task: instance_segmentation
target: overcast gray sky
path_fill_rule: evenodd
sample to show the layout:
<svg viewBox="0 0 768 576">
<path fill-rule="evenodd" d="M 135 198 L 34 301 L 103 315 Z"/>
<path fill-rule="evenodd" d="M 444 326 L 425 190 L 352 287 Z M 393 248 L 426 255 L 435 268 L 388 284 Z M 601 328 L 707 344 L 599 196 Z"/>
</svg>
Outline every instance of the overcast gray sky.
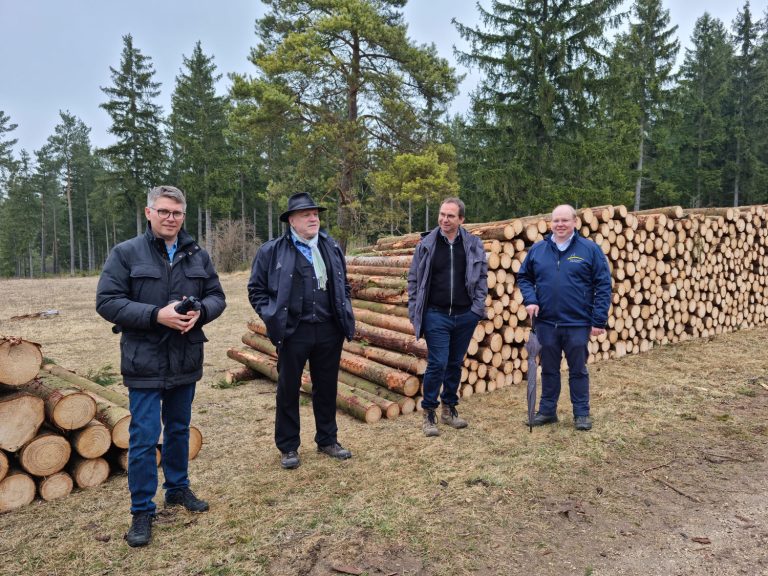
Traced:
<svg viewBox="0 0 768 576">
<path fill-rule="evenodd" d="M 109 66 L 119 67 L 123 35 L 130 33 L 143 54 L 152 58 L 157 80 L 162 83 L 159 101 L 167 115 L 170 110 L 170 96 L 182 64 L 182 55 L 190 55 L 196 41 L 200 40 L 205 54 L 213 55 L 219 72 L 225 75 L 218 91 L 225 92 L 229 84 L 226 74 L 230 72 L 253 73 L 253 67 L 247 60 L 250 48 L 255 45 L 254 21 L 264 13 L 264 6 L 259 0 L 224 0 L 215 3 L 208 0 L 132 0 L 128 2 L 113 0 L 0 0 L 0 108 L 19 126 L 11 135 L 19 140 L 17 149 L 37 150 L 43 145 L 59 120 L 58 110 L 68 110 L 92 128 L 91 137 L 94 146 L 105 146 L 114 141 L 108 133 L 109 117 L 98 105 L 106 99 L 99 87 L 111 85 Z M 410 35 L 417 43 L 434 43 L 441 55 L 454 62 L 453 46 L 464 47 L 451 22 L 452 17 L 469 26 L 477 22 L 476 3 L 471 0 L 410 0 L 404 12 Z M 665 0 L 672 22 L 679 26 L 678 37 L 684 47 L 688 42 L 696 19 L 706 11 L 722 20 L 729 27 L 744 0 Z M 477 81 L 477 74 L 458 67 L 457 71 L 468 75 L 451 110 L 456 113 L 464 113 L 468 104 L 468 95 Z M 752 0 L 751 8 L 756 17 L 764 17 L 768 0 Z M 481 5 L 489 7 L 489 0 L 480 0 Z"/>
</svg>

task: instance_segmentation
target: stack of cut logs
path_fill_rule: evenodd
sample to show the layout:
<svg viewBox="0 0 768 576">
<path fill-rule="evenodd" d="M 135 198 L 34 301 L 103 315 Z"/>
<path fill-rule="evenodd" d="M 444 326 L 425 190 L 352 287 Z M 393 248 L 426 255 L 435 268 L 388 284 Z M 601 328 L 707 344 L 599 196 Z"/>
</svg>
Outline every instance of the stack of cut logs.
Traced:
<svg viewBox="0 0 768 576">
<path fill-rule="evenodd" d="M 685 209 L 677 206 L 630 213 L 624 206 L 603 206 L 579 210 L 579 232 L 597 243 L 607 257 L 612 275 L 612 300 L 607 333 L 589 342 L 590 362 L 646 351 L 656 346 L 765 324 L 768 310 L 768 207 Z M 357 326 L 356 341 L 346 344 L 340 377 L 339 407 L 361 418 L 360 407 L 383 406 L 364 397 L 362 378 L 374 383 L 373 393 L 386 398 L 379 390 L 411 397 L 418 393 L 418 384 L 414 379 L 407 389 L 389 381 L 388 374 L 421 376 L 427 351 L 423 340 L 417 341 L 407 317 L 406 275 L 420 234 L 386 238 L 347 260 Z M 549 232 L 549 214 L 481 224 L 469 224 L 465 227 L 483 240 L 489 265 L 486 317 L 477 327 L 465 359 L 461 377 L 462 397 L 522 382 L 527 370 L 528 319 L 517 283 L 517 273 L 531 245 Z M 260 373 L 275 378 L 275 355 L 260 321 L 252 321 L 242 341 L 259 352 L 230 350 L 230 355 Z M 402 367 L 384 355 L 397 355 L 397 362 L 418 361 L 418 365 Z M 311 390 L 311 379 L 306 375 L 303 387 Z"/>
<path fill-rule="evenodd" d="M 54 364 L 44 363 L 39 345 L 22 339 L 0 336 L 0 451 L 0 513 L 15 509 L 32 502 L 37 494 L 46 501 L 64 497 L 75 488 L 91 488 L 105 482 L 112 470 L 127 471 L 128 430 L 130 422 L 127 396 L 102 386 Z M 194 426 L 190 434 L 190 457 L 195 458 L 202 444 L 202 436 Z"/>
</svg>

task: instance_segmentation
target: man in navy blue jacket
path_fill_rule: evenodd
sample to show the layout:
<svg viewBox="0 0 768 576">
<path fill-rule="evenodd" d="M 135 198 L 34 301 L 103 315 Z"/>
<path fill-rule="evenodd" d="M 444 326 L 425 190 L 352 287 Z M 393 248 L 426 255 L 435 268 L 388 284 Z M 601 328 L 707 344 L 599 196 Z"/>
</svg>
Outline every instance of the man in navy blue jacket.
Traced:
<svg viewBox="0 0 768 576">
<path fill-rule="evenodd" d="M 604 333 L 611 299 L 611 277 L 606 257 L 594 242 L 576 233 L 577 215 L 573 206 L 561 205 L 552 210 L 551 235 L 533 245 L 520 268 L 517 278 L 527 312 L 535 323 L 537 336 L 541 345 L 542 389 L 538 411 L 531 425 L 539 426 L 557 422 L 557 404 L 561 390 L 560 373 L 561 357 L 565 354 L 569 370 L 569 384 L 575 428 L 584 432 L 592 428 L 589 400 L 589 377 L 587 363 L 589 338 Z"/>
</svg>

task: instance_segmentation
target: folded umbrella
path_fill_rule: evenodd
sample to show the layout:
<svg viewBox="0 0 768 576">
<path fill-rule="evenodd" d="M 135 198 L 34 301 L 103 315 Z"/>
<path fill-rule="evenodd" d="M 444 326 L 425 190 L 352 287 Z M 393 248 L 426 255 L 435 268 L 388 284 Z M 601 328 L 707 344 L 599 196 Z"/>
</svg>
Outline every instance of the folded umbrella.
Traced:
<svg viewBox="0 0 768 576">
<path fill-rule="evenodd" d="M 536 335 L 534 318 L 531 316 L 531 329 L 526 347 L 528 354 L 527 389 L 528 417 L 529 431 L 532 432 L 533 422 L 535 414 L 537 379 L 537 358 L 541 350 L 541 346 Z"/>
</svg>

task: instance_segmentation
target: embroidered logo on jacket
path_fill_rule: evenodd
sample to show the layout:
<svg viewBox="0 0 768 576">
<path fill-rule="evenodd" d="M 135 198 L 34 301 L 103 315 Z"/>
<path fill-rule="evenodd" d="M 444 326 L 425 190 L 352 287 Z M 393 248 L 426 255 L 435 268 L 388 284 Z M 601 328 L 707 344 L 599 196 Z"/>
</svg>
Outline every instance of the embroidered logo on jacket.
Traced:
<svg viewBox="0 0 768 576">
<path fill-rule="evenodd" d="M 568 261 L 573 262 L 581 262 L 585 261 L 585 259 L 581 257 L 574 254 L 575 255 L 568 256 L 567 259 Z"/>
</svg>

